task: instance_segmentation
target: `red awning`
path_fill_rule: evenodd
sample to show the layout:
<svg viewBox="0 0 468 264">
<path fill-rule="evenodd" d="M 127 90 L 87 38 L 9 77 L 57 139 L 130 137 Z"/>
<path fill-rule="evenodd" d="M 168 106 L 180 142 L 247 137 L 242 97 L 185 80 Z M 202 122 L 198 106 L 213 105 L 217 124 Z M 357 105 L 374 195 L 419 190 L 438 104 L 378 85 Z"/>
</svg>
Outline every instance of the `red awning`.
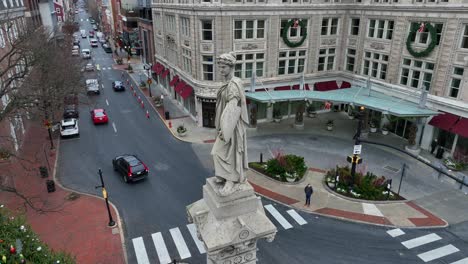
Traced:
<svg viewBox="0 0 468 264">
<path fill-rule="evenodd" d="M 161 78 L 164 78 L 169 74 L 170 70 L 169 69 L 165 69 L 167 70 L 163 72 L 161 76 Z"/>
<path fill-rule="evenodd" d="M 169 84 L 170 86 L 174 86 L 179 80 L 179 79 L 178 75 L 175 75 L 172 80 L 171 80 Z"/>
<path fill-rule="evenodd" d="M 161 64 L 159 63 L 157 63 L 152 66 L 152 71 L 155 72 L 156 72 L 158 68 L 159 68 Z"/>
<path fill-rule="evenodd" d="M 255 92 L 264 92 L 267 90 L 264 88 L 258 88 L 260 89 L 255 89 Z"/>
<path fill-rule="evenodd" d="M 468 119 L 464 118 L 460 118 L 460 119 L 454 126 L 451 131 L 452 132 L 461 136 L 464 137 L 468 138 Z"/>
<path fill-rule="evenodd" d="M 326 81 L 324 82 L 315 83 L 314 87 L 315 87 L 314 91 L 329 91 L 339 89 L 350 88 L 351 86 L 352 85 L 348 82 L 343 81 L 340 88 L 338 85 L 336 81 Z"/>
<path fill-rule="evenodd" d="M 186 84 L 182 79 L 181 82 L 180 80 L 176 86 L 175 86 L 174 90 L 179 94 L 186 85 Z"/>
<path fill-rule="evenodd" d="M 310 88 L 308 84 L 306 83 L 304 87 L 305 90 L 310 90 Z"/>
<path fill-rule="evenodd" d="M 292 86 L 292 90 L 299 90 L 300 88 L 300 84 L 297 84 Z"/>
<path fill-rule="evenodd" d="M 452 129 L 459 118 L 459 116 L 453 114 L 442 112 L 439 115 L 435 116 L 430 120 L 429 125 L 451 132 Z"/>
<path fill-rule="evenodd" d="M 351 88 L 351 83 L 344 81 L 343 81 L 341 86 L 340 89 L 349 88 Z"/>
<path fill-rule="evenodd" d="M 161 72 L 166 68 L 160 64 L 157 68 L 155 72 L 157 75 L 161 74 Z"/>
<path fill-rule="evenodd" d="M 184 89 L 179 93 L 182 98 L 184 99 L 188 97 L 192 94 L 193 90 L 193 89 L 190 85 L 186 85 Z"/>
<path fill-rule="evenodd" d="M 291 87 L 289 86 L 282 86 L 278 87 L 275 87 L 274 90 L 277 91 L 287 90 L 291 90 Z"/>
</svg>

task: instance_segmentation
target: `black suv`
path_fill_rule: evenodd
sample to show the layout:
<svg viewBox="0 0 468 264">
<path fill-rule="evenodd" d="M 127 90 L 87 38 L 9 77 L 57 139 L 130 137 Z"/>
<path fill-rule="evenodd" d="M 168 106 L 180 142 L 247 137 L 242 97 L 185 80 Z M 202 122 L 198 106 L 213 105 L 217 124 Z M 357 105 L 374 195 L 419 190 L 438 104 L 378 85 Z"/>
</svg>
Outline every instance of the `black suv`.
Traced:
<svg viewBox="0 0 468 264">
<path fill-rule="evenodd" d="M 115 91 L 125 91 L 125 87 L 121 81 L 116 81 L 112 82 L 112 87 L 114 90 Z"/>
<path fill-rule="evenodd" d="M 122 175 L 123 179 L 125 183 L 136 181 L 143 179 L 147 176 L 149 171 L 147 166 L 140 160 L 139 160 L 137 156 L 133 155 L 123 154 L 125 155 L 118 156 L 113 159 L 112 162 L 114 170 L 118 172 Z"/>
<path fill-rule="evenodd" d="M 79 118 L 79 112 L 76 105 L 72 104 L 70 105 L 65 105 L 64 110 L 63 117 L 64 119 L 75 118 Z"/>
</svg>

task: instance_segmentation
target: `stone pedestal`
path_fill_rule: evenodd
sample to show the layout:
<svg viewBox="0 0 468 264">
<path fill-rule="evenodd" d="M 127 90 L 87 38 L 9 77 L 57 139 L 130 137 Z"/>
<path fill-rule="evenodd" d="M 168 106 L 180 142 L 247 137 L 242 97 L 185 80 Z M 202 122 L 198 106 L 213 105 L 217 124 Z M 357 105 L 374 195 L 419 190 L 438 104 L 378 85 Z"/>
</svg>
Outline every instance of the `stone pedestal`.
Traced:
<svg viewBox="0 0 468 264">
<path fill-rule="evenodd" d="M 197 228 L 197 234 L 200 240 L 204 243 L 207 253 L 207 264 L 252 264 L 257 262 L 256 256 L 258 239 L 264 238 L 270 242 L 274 239 L 277 229 L 273 224 L 266 216 L 259 197 L 256 196 L 252 187 L 248 182 L 236 185 L 237 190 L 231 195 L 224 197 L 219 195 L 219 186 L 213 177 L 207 179 L 206 183 L 203 187 L 203 198 L 187 207 L 189 221 L 195 224 Z"/>
</svg>

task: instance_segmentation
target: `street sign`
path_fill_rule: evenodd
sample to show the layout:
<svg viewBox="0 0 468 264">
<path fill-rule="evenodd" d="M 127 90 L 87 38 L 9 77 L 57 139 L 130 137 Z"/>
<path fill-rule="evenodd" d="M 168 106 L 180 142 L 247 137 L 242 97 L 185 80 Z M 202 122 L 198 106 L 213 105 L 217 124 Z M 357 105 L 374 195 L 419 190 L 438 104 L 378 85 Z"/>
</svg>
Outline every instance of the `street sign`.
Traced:
<svg viewBox="0 0 468 264">
<path fill-rule="evenodd" d="M 354 155 L 358 155 L 361 154 L 362 145 L 354 145 L 353 153 Z"/>
</svg>

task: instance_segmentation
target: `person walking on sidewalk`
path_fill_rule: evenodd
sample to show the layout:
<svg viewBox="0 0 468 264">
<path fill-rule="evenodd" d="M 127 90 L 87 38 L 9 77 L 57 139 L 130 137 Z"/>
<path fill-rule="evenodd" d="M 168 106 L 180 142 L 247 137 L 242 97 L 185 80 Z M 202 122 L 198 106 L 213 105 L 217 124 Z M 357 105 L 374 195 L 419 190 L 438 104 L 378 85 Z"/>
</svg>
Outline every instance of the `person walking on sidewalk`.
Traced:
<svg viewBox="0 0 468 264">
<path fill-rule="evenodd" d="M 311 185 L 309 184 L 308 183 L 304 190 L 306 195 L 306 199 L 305 206 L 310 206 L 310 203 L 311 197 L 313 193 L 313 189 Z"/>
</svg>

